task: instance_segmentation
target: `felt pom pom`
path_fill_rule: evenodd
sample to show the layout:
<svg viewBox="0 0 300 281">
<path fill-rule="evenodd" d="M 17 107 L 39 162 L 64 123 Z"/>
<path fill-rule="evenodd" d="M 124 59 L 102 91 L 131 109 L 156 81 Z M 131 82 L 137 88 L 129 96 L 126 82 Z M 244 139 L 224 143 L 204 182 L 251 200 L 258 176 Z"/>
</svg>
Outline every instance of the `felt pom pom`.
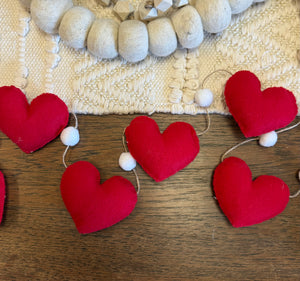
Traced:
<svg viewBox="0 0 300 281">
<path fill-rule="evenodd" d="M 202 107 L 208 107 L 212 104 L 213 100 L 213 93 L 208 89 L 201 89 L 197 91 L 195 95 L 195 100 L 196 104 L 197 104 Z"/>
<path fill-rule="evenodd" d="M 78 129 L 74 127 L 70 126 L 66 128 L 61 132 L 60 138 L 63 144 L 67 146 L 73 146 L 77 145 L 80 139 L 80 137 Z"/>
<path fill-rule="evenodd" d="M 158 182 L 163 180 L 176 173 L 185 167 L 194 160 L 200 150 L 199 139 L 194 129 L 190 124 L 182 122 L 177 122 L 173 123 L 162 133 L 154 120 L 146 116 L 139 116 L 134 119 L 126 129 L 125 132 L 128 148 L 133 157 L 154 180 Z"/>
<path fill-rule="evenodd" d="M 5 196 L 6 192 L 5 187 L 5 182 L 3 174 L 0 171 L 0 224 L 2 221 L 4 208 L 5 200 Z"/>
<path fill-rule="evenodd" d="M 259 144 L 264 147 L 271 147 L 275 145 L 277 143 L 278 137 L 277 133 L 274 131 L 267 133 L 260 136 L 259 139 Z"/>
<path fill-rule="evenodd" d="M 289 196 L 290 194 L 288 186 L 280 179 L 276 177 L 266 175 L 260 176 L 253 181 L 252 180 L 252 174 L 250 169 L 244 161 L 235 157 L 228 157 L 220 164 L 219 164 L 214 173 L 213 184 L 215 195 L 222 210 L 234 227 L 242 227 L 249 226 L 260 223 L 264 221 L 272 218 L 281 213 L 285 208 L 289 200 Z"/>
<path fill-rule="evenodd" d="M 128 171 L 132 171 L 136 166 L 136 161 L 129 152 L 123 152 L 120 156 L 119 161 L 119 165 L 123 170 Z"/>
<path fill-rule="evenodd" d="M 4 133 L 26 153 L 30 153 L 42 147 L 58 136 L 68 123 L 69 117 L 68 109 L 65 103 L 56 95 L 47 93 L 41 95 L 35 98 L 29 105 L 25 95 L 21 90 L 13 86 L 9 87 L 5 86 L 0 88 L 0 130 Z"/>
<path fill-rule="evenodd" d="M 133 185 L 125 178 L 118 176 L 113 177 L 100 184 L 100 174 L 96 167 L 90 163 L 85 161 L 79 161 L 69 166 L 64 173 L 62 177 L 60 187 L 63 200 L 77 228 L 78 232 L 85 234 L 101 230 L 111 226 L 119 222 L 131 214 L 137 202 L 137 194 Z"/>
</svg>

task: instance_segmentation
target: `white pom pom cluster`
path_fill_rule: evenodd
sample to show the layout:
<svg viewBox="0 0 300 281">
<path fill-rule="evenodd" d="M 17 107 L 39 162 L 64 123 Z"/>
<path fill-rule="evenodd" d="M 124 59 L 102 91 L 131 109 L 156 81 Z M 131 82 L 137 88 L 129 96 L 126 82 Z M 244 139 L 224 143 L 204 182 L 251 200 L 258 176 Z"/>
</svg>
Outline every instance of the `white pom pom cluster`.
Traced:
<svg viewBox="0 0 300 281">
<path fill-rule="evenodd" d="M 173 53 L 178 46 L 190 49 L 198 47 L 203 42 L 204 31 L 211 33 L 218 33 L 227 28 L 230 23 L 232 15 L 240 13 L 249 8 L 254 3 L 266 1 L 264 0 L 195 0 L 194 7 L 188 4 L 187 0 L 157 0 L 152 2 L 154 6 L 148 7 L 150 1 L 144 0 L 139 6 L 140 14 L 135 12 L 135 20 L 126 20 L 119 24 L 112 20 L 104 19 L 98 20 L 89 9 L 81 7 L 73 7 L 73 0 L 19 0 L 31 10 L 32 18 L 39 28 L 50 34 L 59 33 L 63 41 L 69 46 L 78 49 L 87 47 L 91 54 L 104 59 L 112 59 L 119 55 L 129 62 L 135 63 L 144 60 L 149 52 L 158 57 L 164 57 Z M 119 16 L 127 19 L 132 12 L 129 0 L 119 0 L 116 10 L 120 11 Z M 128 13 L 124 13 L 124 7 L 128 9 Z M 101 2 L 109 4 L 110 0 Z M 142 13 L 143 20 L 139 19 Z"/>
</svg>

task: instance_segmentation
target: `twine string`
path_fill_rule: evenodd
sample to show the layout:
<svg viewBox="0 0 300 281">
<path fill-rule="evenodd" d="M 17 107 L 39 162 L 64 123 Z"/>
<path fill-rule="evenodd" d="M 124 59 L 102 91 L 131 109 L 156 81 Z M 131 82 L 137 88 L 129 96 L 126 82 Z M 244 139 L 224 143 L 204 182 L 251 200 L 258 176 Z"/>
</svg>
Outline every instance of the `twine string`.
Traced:
<svg viewBox="0 0 300 281">
<path fill-rule="evenodd" d="M 210 115 L 208 111 L 208 109 L 206 109 L 206 123 L 207 125 L 205 130 L 197 134 L 197 136 L 201 136 L 208 132 L 210 130 L 211 124 L 211 120 Z"/>
<path fill-rule="evenodd" d="M 134 174 L 136 179 L 137 189 L 137 195 L 141 194 L 140 193 L 141 188 L 140 183 L 140 181 L 135 167 L 132 171 Z M 127 153 L 128 151 L 126 143 L 125 132 L 126 128 L 125 130 L 124 128 L 122 138 L 122 143 L 124 151 Z"/>
<path fill-rule="evenodd" d="M 216 73 L 220 72 L 224 72 L 232 76 L 233 74 L 229 71 L 225 69 L 218 69 L 210 73 L 203 79 L 202 84 L 202 89 L 204 89 L 204 86 L 206 82 L 210 77 Z M 211 126 L 211 120 L 209 112 L 207 108 L 205 109 L 206 115 L 206 122 L 207 126 L 205 130 L 204 131 L 197 134 L 198 136 L 202 136 L 203 135 L 209 131 Z"/>
<path fill-rule="evenodd" d="M 202 88 L 204 88 L 204 85 L 205 83 L 210 77 L 216 73 L 220 72 L 224 72 L 230 75 L 231 77 L 233 74 L 231 72 L 225 69 L 218 69 L 214 71 L 207 75 L 203 80 L 202 84 Z"/>
<path fill-rule="evenodd" d="M 68 168 L 68 165 L 66 163 L 66 159 L 65 161 L 67 153 L 70 147 L 71 146 L 67 146 L 63 154 L 62 159 L 63 164 L 66 169 Z M 73 117 L 74 115 L 75 123 L 75 128 L 78 129 L 78 119 L 75 113 L 72 112 Z"/>
</svg>

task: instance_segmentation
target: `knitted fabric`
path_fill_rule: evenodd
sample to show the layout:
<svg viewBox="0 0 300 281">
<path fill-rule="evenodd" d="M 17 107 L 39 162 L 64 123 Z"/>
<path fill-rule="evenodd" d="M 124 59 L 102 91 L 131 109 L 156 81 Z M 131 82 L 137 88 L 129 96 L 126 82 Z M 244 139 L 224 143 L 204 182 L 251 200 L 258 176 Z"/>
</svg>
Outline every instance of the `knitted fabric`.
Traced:
<svg viewBox="0 0 300 281">
<path fill-rule="evenodd" d="M 66 102 L 70 111 L 89 114 L 108 114 L 113 113 L 124 114 L 137 112 L 142 113 L 164 112 L 178 114 L 195 114 L 203 112 L 194 102 L 194 94 L 206 76 L 217 69 L 225 69 L 233 73 L 243 69 L 249 70 L 257 75 L 262 83 L 262 87 L 285 87 L 296 95 L 298 108 L 300 105 L 300 75 L 297 51 L 300 47 L 299 9 L 289 0 L 269 0 L 264 3 L 254 4 L 247 11 L 232 18 L 230 26 L 221 34 L 212 35 L 205 33 L 205 38 L 200 47 L 194 50 L 178 50 L 172 55 L 166 58 L 158 58 L 149 55 L 144 61 L 137 64 L 129 64 L 120 58 L 112 60 L 101 60 L 92 56 L 85 50 L 75 50 L 67 47 L 60 39 L 58 35 L 52 36 L 41 32 L 18 1 L 0 1 L 0 86 L 12 84 L 22 89 L 30 100 L 44 92 L 53 92 Z M 229 114 L 224 100 L 223 89 L 229 74 L 218 72 L 208 79 L 204 86 L 211 89 L 215 94 L 215 99 L 209 110 L 216 113 Z M 99 17 L 104 16 L 116 18 L 110 8 L 104 8 L 96 4 L 96 0 L 80 0 L 73 3 L 87 7 Z"/>
</svg>

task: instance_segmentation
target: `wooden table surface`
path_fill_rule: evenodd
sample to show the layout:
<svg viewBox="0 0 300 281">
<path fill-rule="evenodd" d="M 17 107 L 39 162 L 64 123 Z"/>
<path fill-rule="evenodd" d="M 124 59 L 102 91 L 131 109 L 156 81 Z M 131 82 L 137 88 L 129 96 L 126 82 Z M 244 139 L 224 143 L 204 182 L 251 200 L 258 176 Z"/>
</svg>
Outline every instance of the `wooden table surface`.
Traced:
<svg viewBox="0 0 300 281">
<path fill-rule="evenodd" d="M 1 253 L 0 258 L 0 280 L 216 280 L 300 280 L 300 197 L 291 199 L 284 212 L 273 219 L 254 226 L 243 228 L 233 228 L 222 213 L 213 197 L 211 180 L 214 169 L 219 162 L 220 155 L 228 148 L 244 139 L 232 117 L 213 115 L 210 131 L 200 138 L 201 152 L 188 167 L 161 183 L 155 183 L 139 166 L 137 169 L 141 184 L 141 192 L 135 209 L 129 217 L 116 225 L 105 230 L 86 235 L 79 235 L 71 218 L 65 207 L 60 194 L 60 179 L 65 169 L 61 160 L 65 148 L 58 138 L 40 150 L 30 155 L 24 153 L 4 135 L 0 133 L 0 169 L 5 176 L 7 191 L 4 219 L 0 228 Z M 119 155 L 123 151 L 121 137 L 124 129 L 135 116 L 78 116 L 81 135 L 80 144 L 71 150 L 67 157 L 68 164 L 80 160 L 88 160 L 100 170 L 102 181 L 119 174 L 136 184 L 133 174 L 121 170 L 118 166 Z M 253 142 L 238 149 L 231 154 L 239 157 L 246 161 L 252 170 L 254 177 L 264 174 L 270 174 L 281 178 L 288 184 L 292 193 L 296 192 L 300 186 L 297 176 L 300 166 L 299 128 L 280 135 L 277 145 L 272 148 L 263 148 Z M 205 128 L 205 116 L 181 116 L 154 114 L 153 117 L 163 131 L 173 121 L 185 121 L 193 125 L 199 132 Z"/>
</svg>

